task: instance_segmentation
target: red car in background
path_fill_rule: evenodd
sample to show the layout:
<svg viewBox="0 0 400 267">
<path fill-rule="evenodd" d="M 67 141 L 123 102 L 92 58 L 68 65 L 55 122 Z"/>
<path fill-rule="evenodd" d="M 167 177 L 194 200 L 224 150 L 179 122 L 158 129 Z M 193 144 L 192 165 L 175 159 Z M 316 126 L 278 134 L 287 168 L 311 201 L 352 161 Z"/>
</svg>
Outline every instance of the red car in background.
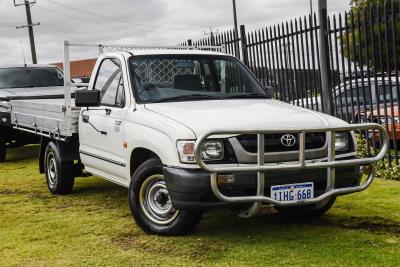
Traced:
<svg viewBox="0 0 400 267">
<path fill-rule="evenodd" d="M 366 112 L 367 113 L 356 114 L 357 121 L 361 123 L 366 122 L 371 122 L 380 124 L 387 129 L 390 141 L 393 149 L 396 143 L 396 148 L 400 148 L 400 134 L 399 107 L 398 102 L 392 106 L 388 105 L 386 108 L 382 107 L 378 109 L 373 109 Z M 372 137 L 378 145 L 380 141 L 379 134 L 378 132 L 373 133 L 372 131 L 368 133 L 372 143 Z"/>
</svg>

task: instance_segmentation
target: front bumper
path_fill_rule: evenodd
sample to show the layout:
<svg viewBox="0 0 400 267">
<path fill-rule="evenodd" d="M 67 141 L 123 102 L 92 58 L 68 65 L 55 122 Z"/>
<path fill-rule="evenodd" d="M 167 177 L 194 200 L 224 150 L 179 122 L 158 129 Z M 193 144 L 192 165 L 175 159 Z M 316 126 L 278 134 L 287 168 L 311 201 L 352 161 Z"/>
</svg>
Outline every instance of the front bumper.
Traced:
<svg viewBox="0 0 400 267">
<path fill-rule="evenodd" d="M 205 178 L 198 179 L 203 176 L 202 172 L 193 174 L 188 172 L 181 174 L 166 167 L 165 172 L 167 187 L 171 194 L 172 203 L 177 209 L 208 208 L 212 206 L 230 206 L 244 204 L 253 204 L 243 216 L 250 217 L 256 214 L 262 204 L 270 204 L 278 206 L 296 206 L 317 204 L 330 198 L 362 191 L 369 187 L 374 179 L 375 171 L 375 163 L 384 158 L 389 148 L 389 138 L 385 129 L 377 124 L 357 124 L 334 128 L 296 129 L 289 128 L 264 130 L 222 130 L 212 131 L 204 134 L 197 139 L 194 150 L 197 163 L 205 173 Z M 240 135 L 243 134 L 257 134 L 257 163 L 249 165 L 230 166 L 206 164 L 203 160 L 201 154 L 201 145 L 207 139 L 214 136 L 229 135 Z M 336 157 L 335 137 L 337 132 L 361 130 L 370 130 L 373 129 L 379 131 L 382 139 L 382 148 L 377 156 L 364 158 L 349 158 L 345 159 Z M 271 133 L 288 133 L 297 135 L 299 141 L 298 150 L 298 161 L 292 162 L 278 162 L 266 165 L 265 152 L 265 135 Z M 269 188 L 273 185 L 282 185 L 304 182 L 314 182 L 314 198 L 302 200 L 278 201 L 269 196 Z M 308 160 L 306 156 L 305 134 L 313 132 L 326 132 L 326 137 L 328 150 L 326 159 L 314 160 Z M 217 183 L 220 174 L 225 175 L 235 174 L 239 185 L 235 187 Z M 370 172 L 366 181 L 360 185 L 360 177 L 359 172 L 360 166 L 370 166 Z M 204 196 L 204 188 L 209 189 L 208 184 L 211 189 L 211 197 Z M 222 204 L 217 201 L 212 201 L 216 197 Z M 203 188 L 200 193 L 196 188 Z M 211 200 L 210 204 L 206 203 Z M 187 177 L 182 179 L 178 178 Z"/>
<path fill-rule="evenodd" d="M 166 183 L 174 208 L 191 210 L 196 209 L 206 209 L 217 208 L 234 207 L 239 205 L 234 203 L 226 202 L 217 199 L 212 190 L 210 180 L 210 173 L 202 170 L 190 170 L 177 168 L 165 167 L 163 171 Z M 271 186 L 299 183 L 314 182 L 315 198 L 325 193 L 327 178 L 326 170 L 320 169 L 318 170 L 309 170 L 276 172 L 270 172 L 265 175 L 265 196 L 270 197 L 270 190 Z M 235 182 L 230 184 L 219 184 L 220 192 L 229 197 L 255 195 L 257 191 L 257 173 L 238 173 L 233 175 L 235 176 Z M 337 168 L 336 173 L 335 188 L 342 188 L 358 186 L 360 183 L 361 173 L 359 167 L 344 167 L 342 168 Z"/>
<path fill-rule="evenodd" d="M 19 131 L 13 128 L 13 126 L 11 122 L 11 116 L 9 112 L 0 112 L 0 138 L 2 138 L 9 148 L 18 147 L 27 144 L 37 144 L 41 141 L 40 140 L 39 136 L 32 134 Z"/>
</svg>

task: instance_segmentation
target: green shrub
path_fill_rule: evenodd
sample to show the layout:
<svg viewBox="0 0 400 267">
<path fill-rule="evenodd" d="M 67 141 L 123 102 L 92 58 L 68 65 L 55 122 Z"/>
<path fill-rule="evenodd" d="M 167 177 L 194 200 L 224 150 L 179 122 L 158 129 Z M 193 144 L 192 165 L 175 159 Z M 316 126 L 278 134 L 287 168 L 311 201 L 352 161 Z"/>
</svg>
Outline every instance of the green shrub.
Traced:
<svg viewBox="0 0 400 267">
<path fill-rule="evenodd" d="M 396 162 L 396 160 L 392 160 L 391 165 L 390 167 L 389 160 L 387 159 L 383 159 L 385 160 L 382 160 L 376 164 L 376 178 L 387 179 L 392 180 L 396 180 L 400 181 L 400 162 Z M 357 138 L 358 150 L 357 154 L 361 157 L 368 157 L 368 149 L 367 140 L 358 136 Z M 372 155 L 374 154 L 373 148 L 371 145 L 369 148 Z"/>
</svg>

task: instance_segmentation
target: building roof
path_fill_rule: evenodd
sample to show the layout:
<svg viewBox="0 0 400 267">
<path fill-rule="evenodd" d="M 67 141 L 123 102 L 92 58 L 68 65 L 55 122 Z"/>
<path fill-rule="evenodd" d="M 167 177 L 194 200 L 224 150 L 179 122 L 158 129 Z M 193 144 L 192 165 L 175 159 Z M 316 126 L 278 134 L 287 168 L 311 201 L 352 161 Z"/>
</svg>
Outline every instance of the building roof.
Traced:
<svg viewBox="0 0 400 267">
<path fill-rule="evenodd" d="M 71 78 L 75 78 L 90 77 L 91 75 L 97 59 L 86 59 L 82 60 L 70 61 L 71 73 Z M 55 65 L 62 69 L 63 69 L 63 63 L 56 63 Z"/>
</svg>

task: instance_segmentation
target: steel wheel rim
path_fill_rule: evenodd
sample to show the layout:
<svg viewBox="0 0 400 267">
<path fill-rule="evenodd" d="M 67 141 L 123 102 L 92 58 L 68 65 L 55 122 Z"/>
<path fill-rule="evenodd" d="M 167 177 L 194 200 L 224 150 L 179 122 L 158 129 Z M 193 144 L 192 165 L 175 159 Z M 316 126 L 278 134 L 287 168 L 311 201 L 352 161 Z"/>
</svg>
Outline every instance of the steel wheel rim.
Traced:
<svg viewBox="0 0 400 267">
<path fill-rule="evenodd" d="M 49 183 L 53 188 L 56 185 L 57 181 L 57 166 L 55 157 L 53 152 L 50 152 L 47 156 L 46 164 L 47 168 L 47 175 Z"/>
<path fill-rule="evenodd" d="M 154 175 L 147 178 L 143 183 L 140 189 L 139 200 L 141 208 L 144 213 L 146 217 L 154 223 L 161 225 L 165 225 L 170 224 L 176 219 L 179 214 L 179 210 L 175 210 L 172 205 L 165 183 L 163 175 Z"/>
</svg>

